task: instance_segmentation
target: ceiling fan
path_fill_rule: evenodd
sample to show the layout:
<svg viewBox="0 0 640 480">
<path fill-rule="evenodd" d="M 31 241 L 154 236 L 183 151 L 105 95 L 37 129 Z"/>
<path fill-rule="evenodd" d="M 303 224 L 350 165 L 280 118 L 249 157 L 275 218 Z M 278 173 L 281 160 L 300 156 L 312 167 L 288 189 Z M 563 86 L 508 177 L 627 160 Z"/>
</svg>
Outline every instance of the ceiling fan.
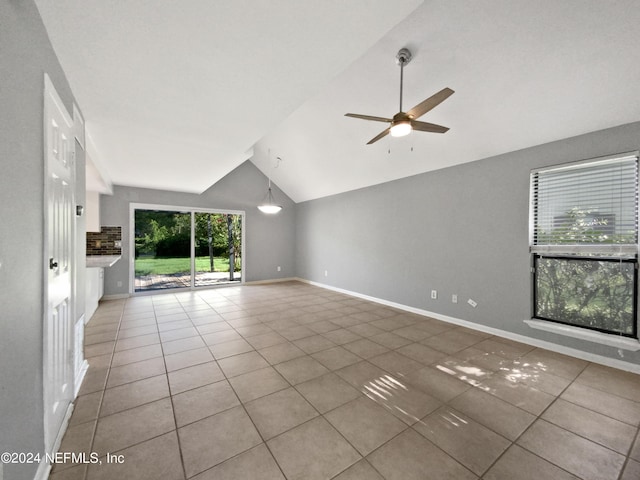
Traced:
<svg viewBox="0 0 640 480">
<path fill-rule="evenodd" d="M 446 133 L 450 128 L 430 123 L 417 121 L 417 119 L 441 103 L 454 93 L 452 89 L 446 88 L 433 95 L 406 112 L 402 112 L 403 82 L 403 72 L 404 66 L 410 62 L 412 57 L 411 53 L 407 48 L 402 48 L 396 56 L 397 62 L 401 69 L 400 78 L 400 111 L 394 115 L 392 119 L 374 116 L 348 113 L 344 116 L 373 121 L 390 123 L 390 126 L 368 142 L 368 145 L 377 141 L 389 134 L 396 137 L 407 135 L 413 130 L 436 133 Z"/>
</svg>

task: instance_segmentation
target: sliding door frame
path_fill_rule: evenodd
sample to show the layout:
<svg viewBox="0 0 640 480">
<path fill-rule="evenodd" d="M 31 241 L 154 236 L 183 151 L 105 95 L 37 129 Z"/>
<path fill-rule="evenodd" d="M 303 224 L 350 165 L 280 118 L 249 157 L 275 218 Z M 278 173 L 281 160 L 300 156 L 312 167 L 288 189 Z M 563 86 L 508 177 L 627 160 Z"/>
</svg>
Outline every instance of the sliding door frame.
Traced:
<svg viewBox="0 0 640 480">
<path fill-rule="evenodd" d="M 244 284 L 246 276 L 246 267 L 245 263 L 246 255 L 245 227 L 246 217 L 246 212 L 238 210 L 215 209 L 157 204 L 137 203 L 130 203 L 129 228 L 129 291 L 130 295 L 147 295 L 157 293 L 166 293 L 169 291 L 187 291 L 211 288 L 220 288 L 228 286 L 237 286 L 238 283 Z M 191 268 L 190 287 L 167 289 L 163 290 L 135 291 L 135 210 L 170 211 L 180 213 L 189 213 L 191 221 L 190 244 L 190 264 Z M 226 283 L 218 285 L 209 285 L 195 286 L 195 213 L 203 213 L 237 215 L 241 216 L 241 275 L 240 282 Z"/>
</svg>

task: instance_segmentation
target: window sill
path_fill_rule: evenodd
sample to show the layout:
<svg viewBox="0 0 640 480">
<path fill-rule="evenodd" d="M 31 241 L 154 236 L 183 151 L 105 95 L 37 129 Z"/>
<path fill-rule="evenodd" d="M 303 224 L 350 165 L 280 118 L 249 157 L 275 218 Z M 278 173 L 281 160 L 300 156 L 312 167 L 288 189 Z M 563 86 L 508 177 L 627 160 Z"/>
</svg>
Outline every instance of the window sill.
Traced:
<svg viewBox="0 0 640 480">
<path fill-rule="evenodd" d="M 611 335 L 568 325 L 565 325 L 547 321 L 535 319 L 525 320 L 523 321 L 533 329 L 541 330 L 566 336 L 609 346 L 629 351 L 636 351 L 640 350 L 640 341 L 631 338 Z"/>
</svg>

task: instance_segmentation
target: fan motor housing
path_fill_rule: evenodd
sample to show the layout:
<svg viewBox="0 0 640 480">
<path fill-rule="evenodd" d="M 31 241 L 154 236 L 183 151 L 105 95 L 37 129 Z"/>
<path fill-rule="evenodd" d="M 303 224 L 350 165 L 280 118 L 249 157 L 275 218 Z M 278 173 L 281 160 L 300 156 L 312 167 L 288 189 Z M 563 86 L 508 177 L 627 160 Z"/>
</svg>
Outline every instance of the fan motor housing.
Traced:
<svg viewBox="0 0 640 480">
<path fill-rule="evenodd" d="M 399 112 L 393 116 L 392 123 L 393 124 L 404 121 L 411 120 L 411 117 L 405 112 Z"/>
</svg>

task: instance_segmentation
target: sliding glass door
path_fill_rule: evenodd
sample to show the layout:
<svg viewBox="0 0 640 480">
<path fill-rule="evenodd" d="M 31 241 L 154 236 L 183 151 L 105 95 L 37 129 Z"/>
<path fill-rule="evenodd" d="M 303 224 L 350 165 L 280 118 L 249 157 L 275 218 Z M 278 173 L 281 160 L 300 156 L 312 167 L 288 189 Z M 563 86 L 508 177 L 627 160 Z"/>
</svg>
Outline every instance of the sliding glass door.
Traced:
<svg viewBox="0 0 640 480">
<path fill-rule="evenodd" d="M 223 283 L 240 281 L 242 273 L 241 241 L 242 237 L 242 216 L 237 214 L 226 214 L 206 212 L 195 212 L 195 286 L 208 286 Z"/>
<path fill-rule="evenodd" d="M 135 210 L 135 291 L 139 291 L 190 287 L 191 283 L 190 222 L 190 213 L 175 211 L 147 210 Z"/>
<path fill-rule="evenodd" d="M 243 254 L 243 212 L 236 212 L 194 209 L 183 209 L 149 205 L 131 204 L 132 244 L 135 254 L 132 271 L 133 292 L 140 292 L 178 288 L 192 288 L 237 283 L 242 280 Z"/>
</svg>

